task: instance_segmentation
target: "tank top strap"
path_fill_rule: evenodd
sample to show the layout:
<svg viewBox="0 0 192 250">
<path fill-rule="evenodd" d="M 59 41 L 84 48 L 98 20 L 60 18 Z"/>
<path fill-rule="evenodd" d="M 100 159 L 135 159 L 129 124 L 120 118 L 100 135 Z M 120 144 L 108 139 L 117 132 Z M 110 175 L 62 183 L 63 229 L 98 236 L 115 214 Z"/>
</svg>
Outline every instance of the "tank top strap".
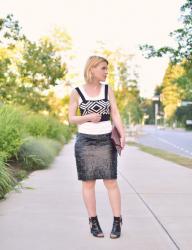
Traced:
<svg viewBox="0 0 192 250">
<path fill-rule="evenodd" d="M 86 100 L 84 96 L 79 88 L 80 87 L 77 87 L 75 88 L 78 93 L 80 96 L 83 102 L 86 102 Z"/>
<path fill-rule="evenodd" d="M 108 86 L 109 85 L 105 84 L 105 100 L 108 100 Z"/>
</svg>

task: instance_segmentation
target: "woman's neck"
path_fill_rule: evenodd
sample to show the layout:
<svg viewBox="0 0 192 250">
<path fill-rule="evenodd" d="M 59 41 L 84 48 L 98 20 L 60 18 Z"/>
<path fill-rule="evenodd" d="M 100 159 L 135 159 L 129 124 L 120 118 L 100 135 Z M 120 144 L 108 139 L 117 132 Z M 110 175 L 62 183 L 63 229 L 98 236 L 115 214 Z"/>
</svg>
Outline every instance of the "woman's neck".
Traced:
<svg viewBox="0 0 192 250">
<path fill-rule="evenodd" d="M 95 86 L 96 88 L 100 86 L 101 85 L 100 81 L 96 81 L 96 79 L 94 82 L 94 80 L 90 82 L 86 82 L 86 85 L 93 86 L 91 87 Z"/>
</svg>

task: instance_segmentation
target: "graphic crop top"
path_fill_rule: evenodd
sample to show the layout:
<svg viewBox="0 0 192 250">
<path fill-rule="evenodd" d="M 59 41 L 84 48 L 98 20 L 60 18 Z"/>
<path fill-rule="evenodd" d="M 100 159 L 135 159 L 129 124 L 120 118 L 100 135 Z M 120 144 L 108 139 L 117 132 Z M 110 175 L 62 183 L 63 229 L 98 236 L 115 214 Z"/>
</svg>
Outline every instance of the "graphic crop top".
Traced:
<svg viewBox="0 0 192 250">
<path fill-rule="evenodd" d="M 82 100 L 82 101 L 79 105 L 80 112 L 81 116 L 86 115 L 92 113 L 97 113 L 101 114 L 101 118 L 100 122 L 107 121 L 111 120 L 110 119 L 110 102 L 108 99 L 108 85 L 106 84 L 105 83 L 104 88 L 105 92 L 104 99 L 92 100 L 87 100 L 79 88 L 80 87 L 77 87 L 75 88 Z"/>
</svg>

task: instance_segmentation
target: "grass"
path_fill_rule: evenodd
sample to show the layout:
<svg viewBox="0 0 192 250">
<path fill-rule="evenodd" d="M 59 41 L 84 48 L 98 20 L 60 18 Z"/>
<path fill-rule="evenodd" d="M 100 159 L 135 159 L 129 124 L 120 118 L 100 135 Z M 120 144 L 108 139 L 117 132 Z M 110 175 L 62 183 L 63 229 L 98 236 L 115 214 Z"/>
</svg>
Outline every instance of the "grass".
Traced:
<svg viewBox="0 0 192 250">
<path fill-rule="evenodd" d="M 127 144 L 130 146 L 134 146 L 138 147 L 141 151 L 145 152 L 158 157 L 175 163 L 185 167 L 190 168 L 192 169 L 192 159 L 182 156 L 176 155 L 178 154 L 171 153 L 167 151 L 155 148 L 154 148 L 147 146 L 134 142 L 128 142 Z"/>
<path fill-rule="evenodd" d="M 12 190 L 12 189 L 16 183 L 16 181 L 13 177 L 10 169 L 8 169 L 6 163 L 5 164 L 1 158 L 0 159 L 0 199 L 3 199 L 4 198 L 6 193 Z"/>
<path fill-rule="evenodd" d="M 23 167 L 23 169 L 28 171 L 33 170 L 43 169 L 48 167 L 52 162 L 62 147 L 62 144 L 55 140 L 46 138 L 42 138 L 28 137 L 25 142 L 20 148 L 18 155 L 19 160 Z"/>
<path fill-rule="evenodd" d="M 17 152 L 19 148 L 22 143 L 23 125 L 23 120 L 22 113 L 18 110 L 17 109 L 10 106 L 4 106 L 0 108 L 0 153 L 2 158 L 2 152 L 4 152 L 4 159 L 11 157 L 12 155 L 16 155 Z"/>
<path fill-rule="evenodd" d="M 7 105 L 0 105 L 0 199 L 4 198 L 6 193 L 12 190 L 22 180 L 28 177 L 31 172 L 35 170 L 48 168 L 61 149 L 63 145 L 67 143 L 71 138 L 76 128 L 75 126 L 69 126 L 60 122 L 60 121 L 51 116 L 46 116 L 39 114 L 35 114 L 23 107 Z"/>
</svg>

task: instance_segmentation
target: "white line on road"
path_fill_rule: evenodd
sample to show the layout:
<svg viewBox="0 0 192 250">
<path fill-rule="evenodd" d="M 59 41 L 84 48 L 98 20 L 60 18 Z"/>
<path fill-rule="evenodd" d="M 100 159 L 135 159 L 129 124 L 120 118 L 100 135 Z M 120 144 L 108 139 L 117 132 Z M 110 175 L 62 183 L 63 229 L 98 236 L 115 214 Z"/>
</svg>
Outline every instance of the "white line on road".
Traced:
<svg viewBox="0 0 192 250">
<path fill-rule="evenodd" d="M 163 142 L 178 149 L 185 152 L 186 153 L 192 155 L 192 152 L 189 151 L 184 149 L 185 148 L 180 147 L 175 144 L 171 143 L 168 141 L 162 138 L 158 137 L 157 138 L 158 140 Z"/>
</svg>

